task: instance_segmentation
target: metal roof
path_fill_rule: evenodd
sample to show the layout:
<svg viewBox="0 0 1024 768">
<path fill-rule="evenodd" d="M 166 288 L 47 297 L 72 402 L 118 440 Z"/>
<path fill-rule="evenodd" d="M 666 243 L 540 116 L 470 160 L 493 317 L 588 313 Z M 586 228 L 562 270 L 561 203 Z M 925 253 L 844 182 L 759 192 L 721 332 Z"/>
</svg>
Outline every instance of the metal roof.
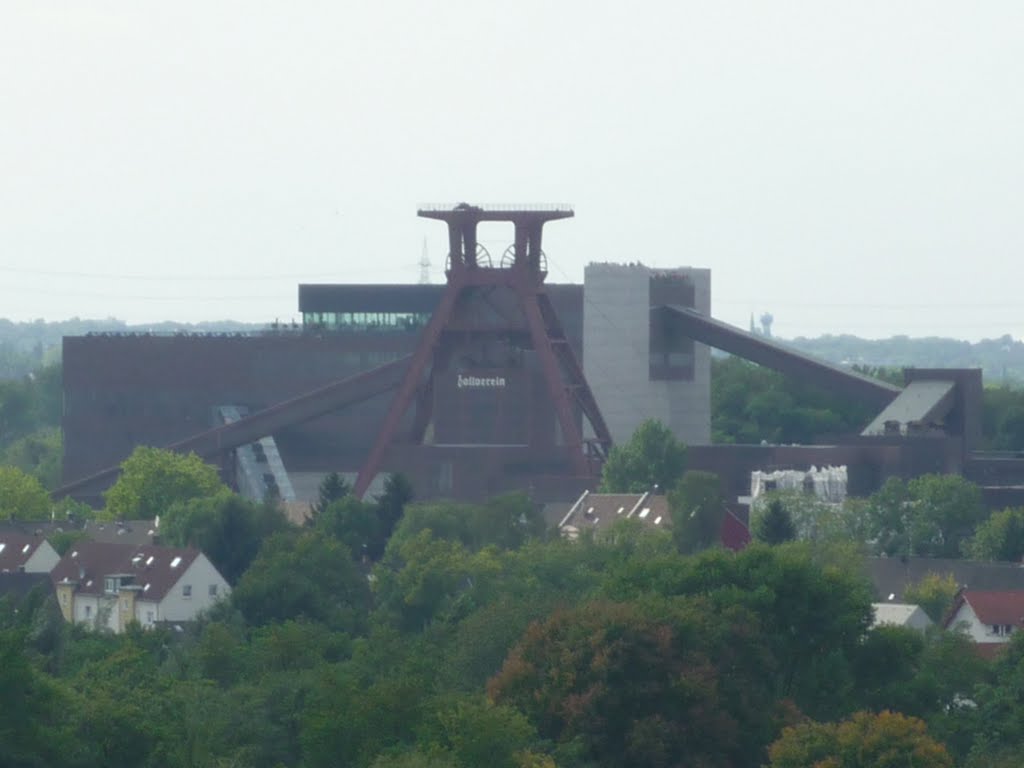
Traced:
<svg viewBox="0 0 1024 768">
<path fill-rule="evenodd" d="M 863 436 L 884 435 L 887 422 L 899 425 L 901 433 L 906 433 L 908 424 L 919 424 L 925 427 L 933 423 L 942 422 L 953 404 L 956 382 L 949 380 L 932 380 L 919 379 L 910 382 L 902 392 L 890 403 L 877 416 L 862 432 Z"/>
</svg>

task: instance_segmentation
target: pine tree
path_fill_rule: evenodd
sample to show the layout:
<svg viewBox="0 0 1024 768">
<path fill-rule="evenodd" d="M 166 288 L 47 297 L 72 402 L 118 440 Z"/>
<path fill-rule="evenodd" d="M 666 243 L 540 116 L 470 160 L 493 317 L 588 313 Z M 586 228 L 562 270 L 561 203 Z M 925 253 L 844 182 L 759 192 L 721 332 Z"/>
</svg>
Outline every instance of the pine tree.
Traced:
<svg viewBox="0 0 1024 768">
<path fill-rule="evenodd" d="M 754 535 L 757 540 L 773 545 L 796 539 L 796 531 L 791 514 L 784 504 L 779 499 L 774 499 L 769 502 L 764 512 L 754 520 Z"/>
<path fill-rule="evenodd" d="M 318 501 L 311 506 L 311 517 L 307 519 L 307 525 L 314 526 L 317 520 L 332 503 L 350 494 L 351 488 L 345 479 L 337 472 L 331 472 L 324 477 L 320 484 L 318 492 Z"/>
</svg>

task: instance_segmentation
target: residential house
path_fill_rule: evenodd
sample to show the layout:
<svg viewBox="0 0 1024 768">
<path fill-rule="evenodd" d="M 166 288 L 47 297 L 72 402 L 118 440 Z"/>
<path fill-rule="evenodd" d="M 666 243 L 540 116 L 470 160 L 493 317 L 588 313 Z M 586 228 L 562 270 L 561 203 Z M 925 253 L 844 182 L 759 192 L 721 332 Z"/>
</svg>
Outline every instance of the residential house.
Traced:
<svg viewBox="0 0 1024 768">
<path fill-rule="evenodd" d="M 7 532 L 19 533 L 40 538 L 47 539 L 56 534 L 72 533 L 81 534 L 81 538 L 98 541 L 111 541 L 138 545 L 158 543 L 158 531 L 159 517 L 155 520 L 121 520 L 115 521 L 74 519 L 39 521 L 3 521 L 0 525 L 0 536 Z"/>
<path fill-rule="evenodd" d="M 887 625 L 911 628 L 923 632 L 935 623 L 919 605 L 903 603 L 882 602 L 872 604 L 873 614 L 872 629 L 880 626 Z"/>
<path fill-rule="evenodd" d="M 1024 626 L 1024 590 L 998 591 L 962 590 L 957 596 L 952 607 L 943 624 L 944 628 L 963 628 L 971 638 L 980 646 L 1000 646 L 1009 642 L 1012 636 Z"/>
<path fill-rule="evenodd" d="M 72 546 L 51 573 L 61 611 L 67 621 L 88 624 L 117 633 L 122 632 L 133 621 L 150 628 L 159 622 L 183 622 L 191 620 L 229 594 L 230 586 L 204 554 L 193 548 L 177 548 L 116 542 L 79 541 Z"/>
<path fill-rule="evenodd" d="M 951 576 L 958 588 L 976 591 L 1009 591 L 1024 590 L 1024 567 L 1014 562 L 993 562 L 917 557 L 865 557 L 865 571 L 874 586 L 877 600 L 889 602 L 903 602 L 905 592 L 908 586 L 919 583 L 931 574 L 943 577 Z"/>
<path fill-rule="evenodd" d="M 671 517 L 667 496 L 650 493 L 614 494 L 602 494 L 585 491 L 557 522 L 557 527 L 561 535 L 569 539 L 577 539 L 582 533 L 608 527 L 620 520 L 634 520 L 646 527 L 653 529 L 671 529 Z M 751 541 L 747 526 L 729 510 L 725 508 L 721 532 L 721 543 L 728 548 L 736 550 L 743 548 Z"/>
<path fill-rule="evenodd" d="M 60 557 L 54 548 L 43 538 L 8 530 L 0 533 L 0 573 L 49 573 L 59 561 Z"/>
</svg>

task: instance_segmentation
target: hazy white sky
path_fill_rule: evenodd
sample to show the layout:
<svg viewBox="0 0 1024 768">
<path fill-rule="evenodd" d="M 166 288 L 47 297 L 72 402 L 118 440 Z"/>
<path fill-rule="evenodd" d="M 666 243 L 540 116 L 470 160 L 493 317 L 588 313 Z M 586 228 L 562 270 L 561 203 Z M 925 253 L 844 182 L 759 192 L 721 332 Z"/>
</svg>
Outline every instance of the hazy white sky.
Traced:
<svg viewBox="0 0 1024 768">
<path fill-rule="evenodd" d="M 6 0 L 0 4 L 0 317 L 19 319 L 117 316 L 130 322 L 218 319 L 260 321 L 297 316 L 297 282 L 415 282 L 425 237 L 436 283 L 443 279 L 444 227 L 415 217 L 417 203 L 436 202 L 571 202 L 577 218 L 548 225 L 545 243 L 553 282 L 579 281 L 589 261 L 641 261 L 649 265 L 711 267 L 714 315 L 745 327 L 752 312 L 772 311 L 777 335 L 944 335 L 971 339 L 1024 333 L 1020 296 L 1024 267 L 1024 4 L 1015 1 L 596 2 L 592 0 L 305 2 Z M 492 252 L 502 252 L 512 234 L 487 229 L 481 235 Z"/>
</svg>

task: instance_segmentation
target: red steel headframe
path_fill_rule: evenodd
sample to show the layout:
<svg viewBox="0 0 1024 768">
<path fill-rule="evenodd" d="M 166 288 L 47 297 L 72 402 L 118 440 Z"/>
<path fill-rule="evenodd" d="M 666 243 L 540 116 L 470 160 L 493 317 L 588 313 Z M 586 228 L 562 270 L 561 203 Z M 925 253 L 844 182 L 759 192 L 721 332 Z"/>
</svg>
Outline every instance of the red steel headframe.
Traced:
<svg viewBox="0 0 1024 768">
<path fill-rule="evenodd" d="M 554 407 L 570 463 L 577 476 L 596 478 L 602 460 L 611 444 L 610 434 L 573 351 L 558 320 L 544 287 L 546 267 L 541 249 L 543 223 L 575 215 L 570 207 L 481 207 L 464 204 L 421 208 L 417 215 L 446 222 L 449 230 L 449 259 L 446 290 L 421 337 L 382 426 L 354 485 L 354 495 L 360 499 L 381 469 L 388 449 L 395 441 L 400 421 L 413 403 L 424 400 L 423 386 L 439 355 L 442 333 L 454 323 L 458 308 L 479 289 L 500 288 L 510 290 L 519 304 Z M 515 233 L 512 263 L 497 267 L 477 262 L 477 225 L 483 221 L 512 222 Z M 574 402 L 588 420 L 596 438 L 586 442 L 574 414 Z M 414 426 L 413 439 L 422 440 L 423 423 Z"/>
</svg>

